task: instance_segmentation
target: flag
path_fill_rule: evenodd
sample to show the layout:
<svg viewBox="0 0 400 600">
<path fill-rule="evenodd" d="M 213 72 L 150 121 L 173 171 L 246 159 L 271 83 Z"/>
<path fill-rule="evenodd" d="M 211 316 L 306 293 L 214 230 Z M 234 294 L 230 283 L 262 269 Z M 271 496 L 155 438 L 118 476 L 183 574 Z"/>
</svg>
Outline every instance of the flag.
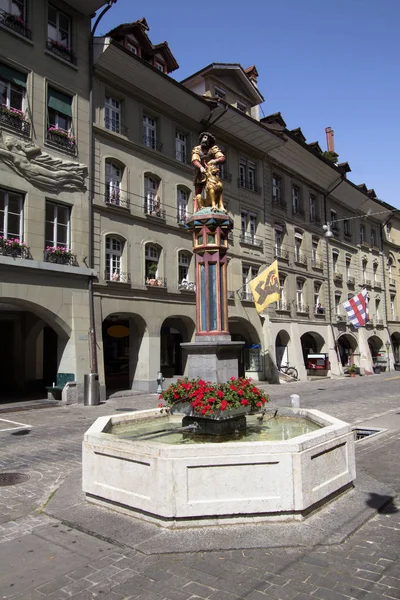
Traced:
<svg viewBox="0 0 400 600">
<path fill-rule="evenodd" d="M 278 263 L 276 259 L 270 266 L 265 269 L 256 277 L 249 282 L 249 286 L 251 290 L 255 304 L 258 313 L 261 313 L 270 303 L 278 301 L 280 298 L 280 288 L 278 268 Z"/>
<path fill-rule="evenodd" d="M 369 319 L 369 315 L 368 300 L 367 291 L 368 290 L 364 289 L 352 298 L 347 301 L 343 304 L 344 307 L 347 312 L 349 319 L 355 328 L 363 327 Z"/>
</svg>

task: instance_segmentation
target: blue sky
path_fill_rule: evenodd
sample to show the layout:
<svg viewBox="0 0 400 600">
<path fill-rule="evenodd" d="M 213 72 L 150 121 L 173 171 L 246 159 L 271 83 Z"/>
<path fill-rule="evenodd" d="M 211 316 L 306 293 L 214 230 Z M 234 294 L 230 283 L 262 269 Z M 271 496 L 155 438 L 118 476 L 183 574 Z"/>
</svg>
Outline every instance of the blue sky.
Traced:
<svg viewBox="0 0 400 600">
<path fill-rule="evenodd" d="M 398 208 L 400 204 L 397 177 L 400 160 L 400 53 L 399 46 L 400 0 L 265 0 L 201 2 L 154 0 L 145 4 L 129 0 L 118 0 L 99 25 L 97 33 L 104 33 L 120 23 L 134 21 L 145 16 L 150 27 L 149 36 L 154 44 L 167 40 L 180 68 L 171 75 L 179 81 L 212 62 L 234 62 L 246 67 L 255 64 L 259 73 L 259 88 L 265 99 L 262 110 L 265 115 L 280 111 L 290 130 L 300 126 L 308 142 L 319 141 L 322 148 L 326 150 L 325 127 L 331 126 L 335 133 L 335 149 L 339 156 L 339 162 L 349 161 L 352 171 L 348 176 L 355 184 L 364 183 L 375 190 L 379 198 Z"/>
</svg>

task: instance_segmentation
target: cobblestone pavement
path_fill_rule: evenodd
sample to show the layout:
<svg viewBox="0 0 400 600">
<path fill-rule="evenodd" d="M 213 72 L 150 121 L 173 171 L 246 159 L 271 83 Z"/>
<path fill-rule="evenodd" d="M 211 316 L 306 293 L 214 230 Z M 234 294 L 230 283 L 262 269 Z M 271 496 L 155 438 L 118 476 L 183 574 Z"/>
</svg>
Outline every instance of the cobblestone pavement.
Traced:
<svg viewBox="0 0 400 600">
<path fill-rule="evenodd" d="M 46 504 L 64 480 L 80 466 L 82 434 L 99 415 L 154 407 L 159 402 L 155 395 L 114 398 L 99 407 L 61 407 L 0 414 L 0 418 L 10 419 L 31 425 L 31 431 L 0 431 L 0 473 L 13 472 L 29 475 L 29 480 L 13 486 L 0 487 L 0 598 L 26 600 L 75 598 L 81 600 L 100 598 L 111 600 L 133 599 L 144 600 L 301 600 L 312 599 L 331 600 L 400 598 L 400 503 L 397 498 L 341 544 L 303 548 L 260 549 L 182 553 L 175 546 L 166 554 L 147 555 L 112 541 L 98 538 L 46 515 Z M 394 372 L 379 376 L 301 383 L 268 387 L 273 406 L 287 405 L 289 394 L 298 392 L 303 406 L 322 410 L 351 423 L 368 423 L 388 430 L 378 436 L 357 444 L 357 469 L 390 486 L 397 494 L 400 490 L 400 434 L 399 377 Z M 104 519 L 108 519 L 109 511 L 103 511 Z"/>
</svg>

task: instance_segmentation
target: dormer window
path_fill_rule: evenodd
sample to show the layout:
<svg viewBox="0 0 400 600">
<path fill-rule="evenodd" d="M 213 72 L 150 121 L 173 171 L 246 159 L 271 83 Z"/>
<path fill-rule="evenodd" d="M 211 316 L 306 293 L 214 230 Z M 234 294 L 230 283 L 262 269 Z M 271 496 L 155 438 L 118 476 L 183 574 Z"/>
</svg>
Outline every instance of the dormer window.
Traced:
<svg viewBox="0 0 400 600">
<path fill-rule="evenodd" d="M 221 89 L 223 88 L 215 87 L 214 90 L 214 95 L 216 98 L 224 100 L 226 95 L 225 90 Z"/>
<path fill-rule="evenodd" d="M 165 71 L 165 67 L 163 63 L 157 60 L 155 63 L 155 67 L 160 71 L 164 73 Z"/>
<path fill-rule="evenodd" d="M 247 109 L 247 106 L 244 104 L 238 101 L 237 100 L 236 107 L 240 112 L 246 113 Z"/>
<path fill-rule="evenodd" d="M 138 55 L 138 50 L 137 46 L 131 43 L 132 42 L 127 42 L 127 49 L 131 52 L 136 55 Z"/>
</svg>

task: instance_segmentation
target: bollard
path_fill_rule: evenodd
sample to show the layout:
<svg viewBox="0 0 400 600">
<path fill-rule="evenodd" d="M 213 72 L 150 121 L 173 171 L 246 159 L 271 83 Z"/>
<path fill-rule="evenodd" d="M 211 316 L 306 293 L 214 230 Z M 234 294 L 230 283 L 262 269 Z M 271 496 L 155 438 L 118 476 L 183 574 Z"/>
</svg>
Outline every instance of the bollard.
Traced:
<svg viewBox="0 0 400 600">
<path fill-rule="evenodd" d="M 290 401 L 291 407 L 296 408 L 300 408 L 300 396 L 297 394 L 294 394 L 290 395 Z"/>
<path fill-rule="evenodd" d="M 84 406 L 91 406 L 98 405 L 100 402 L 99 376 L 97 373 L 96 373 L 84 374 Z"/>
<path fill-rule="evenodd" d="M 157 393 L 160 394 L 164 391 L 163 390 L 162 384 L 165 379 L 163 376 L 161 371 L 159 371 L 157 377 L 157 382 L 158 386 L 157 389 Z"/>
</svg>

